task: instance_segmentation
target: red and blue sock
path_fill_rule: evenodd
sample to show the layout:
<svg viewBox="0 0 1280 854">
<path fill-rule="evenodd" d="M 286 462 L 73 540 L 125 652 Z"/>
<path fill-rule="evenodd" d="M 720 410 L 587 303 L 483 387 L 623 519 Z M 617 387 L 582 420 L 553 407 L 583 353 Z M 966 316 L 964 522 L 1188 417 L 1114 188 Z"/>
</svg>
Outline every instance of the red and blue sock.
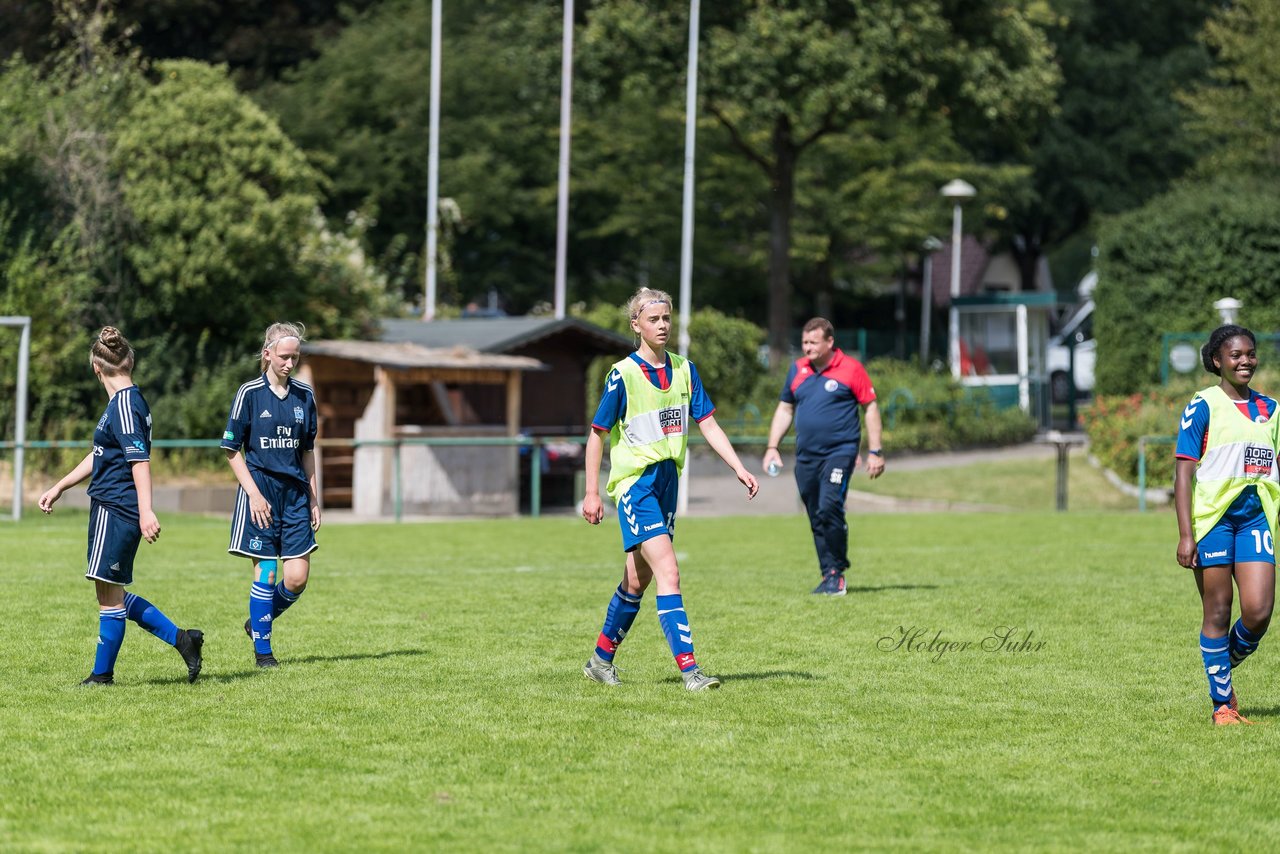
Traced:
<svg viewBox="0 0 1280 854">
<path fill-rule="evenodd" d="M 682 673 L 697 667 L 689 622 L 685 611 L 681 594 L 657 595 L 655 599 L 660 624 L 677 665 Z"/>
<path fill-rule="evenodd" d="M 612 662 L 618 647 L 630 629 L 640 609 L 642 594 L 629 594 L 620 583 L 608 606 L 604 623 L 596 645 L 596 655 L 605 662 Z"/>
</svg>

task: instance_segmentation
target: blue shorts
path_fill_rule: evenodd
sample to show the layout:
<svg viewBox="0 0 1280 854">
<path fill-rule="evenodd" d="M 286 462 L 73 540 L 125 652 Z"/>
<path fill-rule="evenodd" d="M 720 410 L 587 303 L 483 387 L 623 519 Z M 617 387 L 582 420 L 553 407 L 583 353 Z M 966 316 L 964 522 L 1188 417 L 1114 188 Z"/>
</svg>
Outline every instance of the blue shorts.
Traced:
<svg viewBox="0 0 1280 854">
<path fill-rule="evenodd" d="M 639 547 L 642 542 L 661 535 L 668 535 L 674 538 L 674 523 L 678 497 L 679 477 L 674 461 L 666 460 L 649 466 L 635 483 L 618 499 L 618 517 L 621 530 L 624 551 L 629 552 Z"/>
<path fill-rule="evenodd" d="M 1270 526 L 1261 502 L 1255 492 L 1251 489 L 1241 494 L 1218 522 L 1197 544 L 1199 567 L 1207 567 L 1252 562 L 1275 564 L 1274 549 Z"/>
<path fill-rule="evenodd" d="M 133 563 L 142 538 L 139 522 L 122 517 L 119 512 L 94 501 L 91 505 L 88 533 L 87 569 L 85 577 L 121 586 L 131 585 L 133 579 Z"/>
<path fill-rule="evenodd" d="M 232 520 L 229 553 L 257 559 L 286 559 L 304 557 L 318 548 L 311 525 L 308 486 L 290 480 L 280 479 L 252 469 L 250 475 L 271 508 L 271 527 L 265 530 L 254 525 L 247 495 L 242 488 L 238 488 Z"/>
</svg>

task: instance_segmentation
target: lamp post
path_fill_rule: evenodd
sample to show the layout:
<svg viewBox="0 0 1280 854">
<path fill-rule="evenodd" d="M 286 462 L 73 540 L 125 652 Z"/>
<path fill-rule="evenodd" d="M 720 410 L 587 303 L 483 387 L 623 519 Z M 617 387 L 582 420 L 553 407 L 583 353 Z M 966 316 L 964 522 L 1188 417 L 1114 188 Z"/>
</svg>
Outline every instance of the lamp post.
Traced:
<svg viewBox="0 0 1280 854">
<path fill-rule="evenodd" d="M 975 188 L 963 180 L 954 179 L 941 188 L 941 195 L 953 201 L 952 254 L 950 287 L 951 301 L 949 312 L 949 359 L 953 378 L 959 380 L 961 371 L 960 358 L 960 342 L 958 312 L 956 301 L 960 294 L 960 275 L 962 228 L 962 203 L 977 194 Z"/>
<path fill-rule="evenodd" d="M 1227 297 L 1218 300 L 1213 303 L 1213 308 L 1219 312 L 1222 319 L 1223 324 L 1234 324 L 1240 310 L 1244 304 L 1239 300 L 1231 297 Z"/>
<path fill-rule="evenodd" d="M 922 295 L 920 350 L 921 368 L 927 368 L 929 364 L 932 310 L 932 284 L 933 254 L 944 245 L 936 237 L 930 236 L 923 243 L 922 248 L 924 252 Z"/>
</svg>

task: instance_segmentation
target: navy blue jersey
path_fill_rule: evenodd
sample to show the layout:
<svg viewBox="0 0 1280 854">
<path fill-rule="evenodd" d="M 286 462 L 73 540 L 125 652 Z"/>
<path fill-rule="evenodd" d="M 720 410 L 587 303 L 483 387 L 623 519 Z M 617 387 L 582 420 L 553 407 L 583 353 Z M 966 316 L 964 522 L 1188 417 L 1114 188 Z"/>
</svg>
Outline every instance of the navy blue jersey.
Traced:
<svg viewBox="0 0 1280 854">
<path fill-rule="evenodd" d="M 236 395 L 220 446 L 229 451 L 242 450 L 248 469 L 307 484 L 307 476 L 302 464 L 303 453 L 313 449 L 318 427 L 317 415 L 312 388 L 293 378 L 288 379 L 284 398 L 277 397 L 264 375 L 241 386 Z"/>
<path fill-rule="evenodd" d="M 855 451 L 860 441 L 859 405 L 865 406 L 876 399 L 875 391 L 867 374 L 860 362 L 835 348 L 828 363 L 822 371 L 815 371 L 808 357 L 799 359 L 790 368 L 780 398 L 782 402 L 793 405 L 797 455 L 803 457 L 820 457 L 839 451 Z"/>
<path fill-rule="evenodd" d="M 625 416 L 627 401 L 625 386 L 617 370 L 611 370 L 607 378 L 597 411 L 592 420 L 592 427 L 608 431 Z M 714 414 L 715 407 L 704 389 L 695 365 L 690 361 L 688 365 L 690 373 L 690 418 L 699 423 Z M 654 387 L 667 390 L 671 383 L 671 365 L 669 356 L 661 369 L 651 366 L 640 357 L 638 351 L 629 355 L 638 365 Z"/>
<path fill-rule="evenodd" d="M 115 392 L 111 398 L 95 429 L 93 439 L 93 467 L 88 495 L 95 501 L 112 509 L 119 515 L 137 524 L 139 520 L 138 498 L 130 464 L 149 461 L 151 445 L 151 414 L 148 406 L 136 384 Z"/>
</svg>

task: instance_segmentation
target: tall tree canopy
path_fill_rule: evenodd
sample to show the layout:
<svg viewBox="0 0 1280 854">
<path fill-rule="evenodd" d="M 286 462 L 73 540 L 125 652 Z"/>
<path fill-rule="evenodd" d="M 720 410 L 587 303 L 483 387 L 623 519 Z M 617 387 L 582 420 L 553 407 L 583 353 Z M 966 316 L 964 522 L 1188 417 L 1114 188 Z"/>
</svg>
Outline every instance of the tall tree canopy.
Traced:
<svg viewBox="0 0 1280 854">
<path fill-rule="evenodd" d="M 1120 4 L 1106 0 L 1053 0 L 1058 16 L 1047 30 L 1062 69 L 1063 80 L 1058 99 L 1058 109 L 1034 140 L 1029 157 L 1035 172 L 1029 191 L 1009 198 L 1010 218 L 1004 231 L 1028 281 L 1041 255 L 1079 238 L 1083 249 L 1054 267 L 1074 283 L 1090 262 L 1087 251 L 1094 241 L 1095 217 L 1134 209 L 1165 190 L 1194 163 L 1203 147 L 1187 129 L 1189 114 L 1178 102 L 1177 92 L 1205 78 L 1212 58 L 1197 36 L 1211 10 L 1219 5 L 1215 0 L 1137 0 Z M 983 159 L 1002 159 L 1005 141 L 996 135 L 972 140 L 976 156 Z M 1012 159 L 1026 162 L 1024 151 L 1013 152 Z"/>
<path fill-rule="evenodd" d="M 362 261 L 356 243 L 332 233 L 318 216 L 319 177 L 271 117 L 235 89 L 224 69 L 192 61 L 161 62 L 149 67 L 108 38 L 105 18 L 89 15 L 68 21 L 75 33 L 74 49 L 58 55 L 45 72 L 12 59 L 0 74 L 0 105 L 11 120 L 0 129 L 0 312 L 33 316 L 35 418 L 42 431 L 56 435 L 71 411 L 91 416 L 98 393 L 83 360 L 90 334 L 106 323 L 122 328 L 141 353 L 137 377 L 156 399 L 158 435 L 213 435 L 222 420 L 225 395 L 256 368 L 256 338 L 268 322 L 283 318 L 303 320 L 319 335 L 349 335 L 367 326 L 381 307 L 381 281 Z M 0 410 L 11 408 L 12 395 L 0 395 Z M 0 345 L 6 359 L 14 342 L 6 339 Z"/>
<path fill-rule="evenodd" d="M 880 127 L 925 120 L 930 115 L 944 115 L 950 130 L 963 137 L 981 132 L 1027 140 L 1052 103 L 1058 75 L 1047 39 L 1035 20 L 1045 9 L 1012 2 L 938 3 L 931 0 L 792 0 L 786 3 L 740 0 L 713 4 L 706 10 L 704 50 L 699 71 L 703 106 L 728 133 L 736 150 L 760 171 L 769 226 L 767 287 L 769 347 L 778 358 L 786 351 L 791 324 L 793 225 L 800 158 L 819 141 L 857 126 L 874 135 Z M 687 36 L 687 9 L 682 5 L 655 9 L 640 0 L 603 0 L 593 10 L 584 42 L 594 48 L 612 86 L 623 90 L 634 76 L 676 84 L 684 66 L 678 59 Z M 864 165 L 850 160 L 845 165 L 845 174 L 857 174 Z"/>
</svg>

